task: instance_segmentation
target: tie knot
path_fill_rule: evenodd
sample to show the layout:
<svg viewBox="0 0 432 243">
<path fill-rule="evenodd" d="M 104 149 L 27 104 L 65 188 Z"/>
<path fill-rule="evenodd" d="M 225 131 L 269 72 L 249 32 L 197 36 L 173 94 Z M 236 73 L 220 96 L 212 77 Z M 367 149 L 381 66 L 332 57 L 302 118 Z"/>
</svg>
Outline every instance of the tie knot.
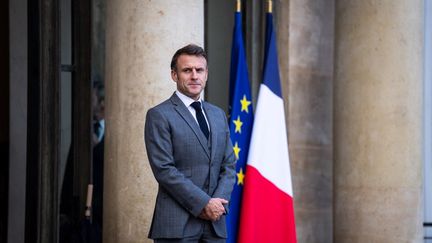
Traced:
<svg viewBox="0 0 432 243">
<path fill-rule="evenodd" d="M 201 111 L 201 102 L 197 101 L 194 102 L 190 105 L 197 111 Z"/>
</svg>

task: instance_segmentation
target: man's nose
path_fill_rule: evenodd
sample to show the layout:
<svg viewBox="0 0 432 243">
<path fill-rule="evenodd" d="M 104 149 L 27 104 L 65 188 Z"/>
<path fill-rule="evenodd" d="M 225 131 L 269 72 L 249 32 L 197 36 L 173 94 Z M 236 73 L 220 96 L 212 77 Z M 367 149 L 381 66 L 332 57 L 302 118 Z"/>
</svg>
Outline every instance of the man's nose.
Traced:
<svg viewBox="0 0 432 243">
<path fill-rule="evenodd" d="M 192 69 L 192 78 L 196 79 L 198 77 L 196 69 Z"/>
</svg>

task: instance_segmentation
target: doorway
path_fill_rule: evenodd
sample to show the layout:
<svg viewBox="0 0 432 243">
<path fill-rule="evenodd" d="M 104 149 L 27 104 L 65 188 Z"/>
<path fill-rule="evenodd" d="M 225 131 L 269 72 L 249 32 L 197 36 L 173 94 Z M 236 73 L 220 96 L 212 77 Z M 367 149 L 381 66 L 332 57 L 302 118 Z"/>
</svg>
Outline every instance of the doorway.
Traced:
<svg viewBox="0 0 432 243">
<path fill-rule="evenodd" d="M 93 95 L 99 95 L 104 92 L 93 92 L 103 86 L 103 73 L 104 53 L 100 53 L 104 48 L 101 25 L 94 20 L 95 16 L 104 23 L 104 1 L 70 0 L 39 0 L 28 2 L 28 69 L 27 140 L 25 211 L 25 242 L 70 242 L 80 236 L 83 222 L 92 224 L 94 219 L 93 214 L 85 215 L 87 207 L 93 208 L 95 204 L 87 205 L 88 185 L 94 183 L 94 174 L 93 157 L 95 148 L 93 118 L 96 112 L 93 100 L 98 104 L 104 100 L 99 96 L 94 100 Z M 102 193 L 101 186 L 94 187 L 94 193 Z M 103 175 L 103 170 L 98 169 L 99 175 Z M 104 145 L 101 138 L 98 143 Z"/>
</svg>

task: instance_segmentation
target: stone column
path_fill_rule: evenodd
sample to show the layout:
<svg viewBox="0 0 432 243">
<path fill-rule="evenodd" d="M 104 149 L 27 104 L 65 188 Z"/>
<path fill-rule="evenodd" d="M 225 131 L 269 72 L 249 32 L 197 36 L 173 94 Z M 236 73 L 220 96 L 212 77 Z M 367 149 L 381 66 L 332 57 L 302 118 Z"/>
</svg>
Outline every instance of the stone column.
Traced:
<svg viewBox="0 0 432 243">
<path fill-rule="evenodd" d="M 106 132 L 104 182 L 104 219 L 103 238 L 104 242 L 148 242 L 147 236 L 152 217 L 157 187 L 156 183 L 149 166 L 145 149 L 143 134 L 145 115 L 148 109 L 168 98 L 175 89 L 175 84 L 170 77 L 170 64 L 171 58 L 175 51 L 186 44 L 193 43 L 204 45 L 204 10 L 203 1 L 189 0 L 176 1 L 164 0 L 153 1 L 149 0 L 139 1 L 107 0 L 106 42 Z"/>
<path fill-rule="evenodd" d="M 289 1 L 276 1 L 280 4 L 277 8 L 279 54 L 281 77 L 287 112 L 289 147 L 293 181 L 294 204 L 297 236 L 299 242 L 333 242 L 333 206 L 332 202 L 333 194 L 332 190 L 333 182 L 333 143 L 332 117 L 333 103 L 333 63 L 334 27 L 334 0 L 293 0 Z"/>
<path fill-rule="evenodd" d="M 334 234 L 335 242 L 422 242 L 422 219 L 423 215 L 422 194 L 422 67 L 423 27 L 423 1 L 419 0 L 408 1 L 402 0 L 354 1 L 336 1 L 336 24 L 334 110 L 334 154 L 335 158 L 334 179 Z"/>
</svg>

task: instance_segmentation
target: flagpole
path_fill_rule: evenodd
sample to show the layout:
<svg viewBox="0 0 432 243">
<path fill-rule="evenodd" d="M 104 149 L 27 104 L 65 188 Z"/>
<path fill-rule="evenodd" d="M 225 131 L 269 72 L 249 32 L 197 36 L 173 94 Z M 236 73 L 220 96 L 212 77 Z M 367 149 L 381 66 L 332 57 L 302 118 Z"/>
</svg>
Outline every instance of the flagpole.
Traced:
<svg viewBox="0 0 432 243">
<path fill-rule="evenodd" d="M 237 0 L 236 3 L 236 12 L 240 13 L 241 11 L 241 0 Z"/>
<path fill-rule="evenodd" d="M 272 0 L 268 0 L 268 13 L 272 13 L 273 9 L 273 1 Z"/>
</svg>

